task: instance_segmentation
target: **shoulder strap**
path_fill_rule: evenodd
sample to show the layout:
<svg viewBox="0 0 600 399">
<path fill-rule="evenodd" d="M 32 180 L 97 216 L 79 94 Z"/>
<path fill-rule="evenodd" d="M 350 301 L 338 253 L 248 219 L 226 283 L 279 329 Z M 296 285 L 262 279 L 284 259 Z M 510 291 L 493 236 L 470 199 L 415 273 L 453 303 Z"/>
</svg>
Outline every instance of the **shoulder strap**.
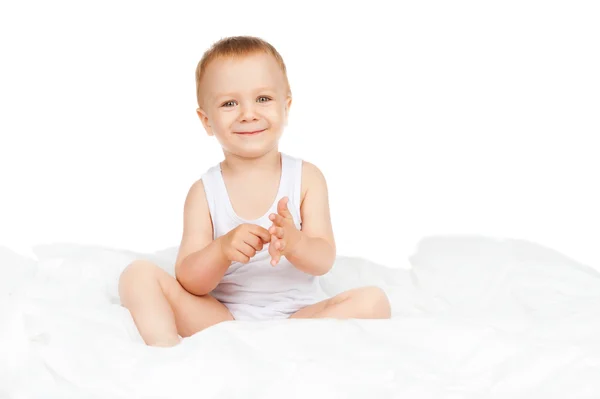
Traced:
<svg viewBox="0 0 600 399">
<path fill-rule="evenodd" d="M 216 220 L 217 208 L 219 192 L 219 184 L 216 173 L 220 173 L 220 169 L 218 165 L 212 167 L 203 174 L 201 178 L 202 179 L 206 197 L 209 208 L 210 215 L 213 223 L 213 239 L 215 238 L 216 232 L 216 225 L 215 227 Z"/>
</svg>

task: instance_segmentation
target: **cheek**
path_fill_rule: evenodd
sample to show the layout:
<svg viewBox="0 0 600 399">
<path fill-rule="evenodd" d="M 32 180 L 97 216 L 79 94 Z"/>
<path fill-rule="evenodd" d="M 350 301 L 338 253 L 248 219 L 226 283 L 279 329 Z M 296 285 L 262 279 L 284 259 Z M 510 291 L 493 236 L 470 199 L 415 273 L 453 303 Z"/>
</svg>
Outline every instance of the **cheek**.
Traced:
<svg viewBox="0 0 600 399">
<path fill-rule="evenodd" d="M 222 112 L 217 114 L 214 119 L 214 124 L 217 129 L 221 131 L 229 129 L 232 124 L 236 119 L 237 116 L 235 111 L 231 111 L 227 112 Z"/>
<path fill-rule="evenodd" d="M 278 106 L 270 107 L 265 113 L 265 114 L 269 119 L 272 123 L 276 123 L 279 124 L 283 123 L 283 122 L 285 118 L 285 108 L 283 107 Z"/>
</svg>

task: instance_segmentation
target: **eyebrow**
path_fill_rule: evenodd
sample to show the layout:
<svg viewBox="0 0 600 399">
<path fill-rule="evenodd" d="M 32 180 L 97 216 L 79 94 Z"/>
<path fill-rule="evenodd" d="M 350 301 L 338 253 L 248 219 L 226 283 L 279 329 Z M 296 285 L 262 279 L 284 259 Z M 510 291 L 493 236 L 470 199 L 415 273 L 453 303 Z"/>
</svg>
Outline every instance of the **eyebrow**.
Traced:
<svg viewBox="0 0 600 399">
<path fill-rule="evenodd" d="M 213 96 L 213 99 L 216 100 L 222 97 L 234 97 L 239 93 L 232 92 L 230 93 L 218 93 Z M 275 92 L 277 91 L 273 88 L 269 87 L 261 87 L 254 90 L 257 92 L 263 92 L 267 91 L 271 92 Z"/>
</svg>

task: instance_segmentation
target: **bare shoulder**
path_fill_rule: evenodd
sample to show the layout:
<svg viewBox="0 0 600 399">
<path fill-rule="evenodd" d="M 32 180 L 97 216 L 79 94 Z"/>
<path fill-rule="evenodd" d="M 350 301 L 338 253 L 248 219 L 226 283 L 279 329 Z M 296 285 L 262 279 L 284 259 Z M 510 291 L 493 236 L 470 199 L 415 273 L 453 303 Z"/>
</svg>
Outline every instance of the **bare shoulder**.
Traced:
<svg viewBox="0 0 600 399">
<path fill-rule="evenodd" d="M 203 180 L 198 178 L 191 186 L 188 191 L 185 201 L 184 207 L 193 210 L 197 210 L 200 206 L 208 208 L 208 203 L 206 197 Z"/>
<path fill-rule="evenodd" d="M 213 227 L 208 204 L 202 179 L 199 179 L 193 183 L 189 189 L 184 203 L 183 212 L 183 231 L 176 262 L 176 268 L 186 257 L 192 253 L 202 249 L 212 241 L 213 233 Z"/>
<path fill-rule="evenodd" d="M 310 236 L 323 238 L 335 247 L 335 243 L 331 221 L 328 190 L 325 177 L 321 170 L 315 165 L 309 162 L 304 161 L 302 172 L 302 197 L 300 209 L 302 218 L 302 230 Z"/>
<path fill-rule="evenodd" d="M 303 203 L 309 190 L 316 191 L 318 190 L 327 192 L 327 186 L 326 179 L 324 175 L 320 169 L 314 164 L 307 161 L 303 161 L 302 172 L 301 204 Z"/>
</svg>

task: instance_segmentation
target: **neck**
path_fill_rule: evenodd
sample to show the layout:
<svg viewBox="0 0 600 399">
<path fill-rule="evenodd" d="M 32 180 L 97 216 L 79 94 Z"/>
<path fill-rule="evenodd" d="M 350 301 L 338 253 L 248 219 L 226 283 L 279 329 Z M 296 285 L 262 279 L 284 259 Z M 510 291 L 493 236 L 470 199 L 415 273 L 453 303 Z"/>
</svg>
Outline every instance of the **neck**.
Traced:
<svg viewBox="0 0 600 399">
<path fill-rule="evenodd" d="M 258 171 L 262 172 L 269 171 L 279 171 L 281 164 L 280 154 L 277 146 L 268 152 L 260 156 L 252 158 L 243 157 L 232 153 L 224 152 L 225 159 L 221 164 L 221 169 L 226 169 L 232 173 L 236 174 L 243 173 L 247 173 L 253 171 Z"/>
</svg>

